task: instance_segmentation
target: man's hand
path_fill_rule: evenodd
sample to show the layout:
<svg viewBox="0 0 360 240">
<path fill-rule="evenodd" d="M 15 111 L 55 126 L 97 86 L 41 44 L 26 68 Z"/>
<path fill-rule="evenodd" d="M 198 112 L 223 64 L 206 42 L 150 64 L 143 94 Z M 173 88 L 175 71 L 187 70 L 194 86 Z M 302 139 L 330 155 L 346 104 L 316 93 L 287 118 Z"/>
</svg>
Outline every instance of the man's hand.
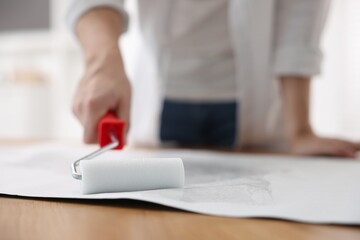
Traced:
<svg viewBox="0 0 360 240">
<path fill-rule="evenodd" d="M 329 156 L 340 157 L 355 158 L 357 153 L 360 149 L 360 144 L 356 144 L 348 141 L 336 139 L 325 138 L 319 137 L 314 134 L 309 132 L 310 133 L 302 134 L 297 136 L 292 140 L 290 148 L 290 152 L 299 155 L 314 155 Z"/>
<path fill-rule="evenodd" d="M 115 50 L 113 56 L 107 56 L 99 63 L 94 63 L 87 67 L 84 75 L 78 86 L 73 105 L 73 112 L 80 121 L 84 128 L 84 143 L 97 143 L 97 124 L 101 117 L 105 115 L 108 111 L 112 111 L 117 114 L 118 118 L 126 122 L 127 127 L 129 124 L 130 112 L 131 90 L 130 84 L 126 77 L 122 68 L 121 69 L 122 63 L 119 55 Z"/>
<path fill-rule="evenodd" d="M 282 95 L 286 126 L 286 134 L 289 144 L 289 149 L 291 153 L 302 155 L 321 155 L 354 158 L 360 149 L 360 144 L 358 144 L 338 139 L 323 138 L 316 135 L 311 128 L 309 121 L 309 99 L 310 79 L 301 77 L 283 77 L 281 80 Z"/>
<path fill-rule="evenodd" d="M 130 114 L 131 89 L 130 84 L 126 76 L 120 50 L 118 46 L 118 41 L 122 28 L 122 20 L 119 13 L 109 8 L 96 8 L 83 15 L 78 22 L 76 28 L 76 32 L 83 50 L 85 62 L 85 72 L 78 86 L 73 103 L 73 111 L 76 116 L 84 127 L 84 143 L 97 143 L 97 126 L 99 119 L 109 111 L 113 111 L 122 120 L 129 124 Z"/>
</svg>

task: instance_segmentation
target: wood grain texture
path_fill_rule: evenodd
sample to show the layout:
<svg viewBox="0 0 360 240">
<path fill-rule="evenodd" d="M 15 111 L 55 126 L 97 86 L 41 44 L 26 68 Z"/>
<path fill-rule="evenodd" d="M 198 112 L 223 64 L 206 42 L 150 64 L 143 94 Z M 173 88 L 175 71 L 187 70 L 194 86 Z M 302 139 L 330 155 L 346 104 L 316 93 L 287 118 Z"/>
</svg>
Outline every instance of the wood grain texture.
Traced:
<svg viewBox="0 0 360 240">
<path fill-rule="evenodd" d="M 259 239 L 314 240 L 360 240 L 360 226 L 315 225 L 269 219 L 239 219 L 208 216 L 174 210 L 156 205 L 133 201 L 115 200 L 77 201 L 39 200 L 28 198 L 9 197 L 2 195 L 0 199 L 0 240 L 16 240 L 20 239 L 33 240 L 72 239 L 83 240 L 130 239 L 180 239 L 195 240 L 204 239 L 210 240 L 215 239 L 238 239 L 255 240 Z"/>
</svg>

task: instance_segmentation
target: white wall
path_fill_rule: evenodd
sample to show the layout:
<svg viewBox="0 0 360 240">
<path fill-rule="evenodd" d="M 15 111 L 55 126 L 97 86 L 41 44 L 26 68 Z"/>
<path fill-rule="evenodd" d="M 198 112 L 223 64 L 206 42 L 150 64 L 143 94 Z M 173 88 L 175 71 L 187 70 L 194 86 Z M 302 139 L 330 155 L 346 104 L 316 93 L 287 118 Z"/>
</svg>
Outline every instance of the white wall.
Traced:
<svg viewBox="0 0 360 240">
<path fill-rule="evenodd" d="M 360 1 L 356 0 L 334 0 L 331 9 L 328 23 L 325 30 L 323 40 L 324 60 L 323 73 L 313 83 L 313 88 L 312 100 L 313 104 L 312 113 L 312 120 L 317 131 L 323 135 L 340 136 L 359 141 L 360 139 L 360 55 Z"/>
</svg>

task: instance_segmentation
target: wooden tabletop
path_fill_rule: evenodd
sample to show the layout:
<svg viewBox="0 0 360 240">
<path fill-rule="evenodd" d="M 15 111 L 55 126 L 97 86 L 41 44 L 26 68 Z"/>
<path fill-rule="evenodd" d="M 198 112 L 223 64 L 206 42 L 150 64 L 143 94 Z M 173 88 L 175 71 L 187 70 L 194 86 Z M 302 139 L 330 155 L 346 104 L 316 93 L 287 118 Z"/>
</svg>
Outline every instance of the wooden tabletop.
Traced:
<svg viewBox="0 0 360 240">
<path fill-rule="evenodd" d="M 360 240 L 360 227 L 352 226 L 324 225 L 315 225 L 269 219 L 240 219 L 208 216 L 181 211 L 142 202 L 121 200 L 73 201 L 46 200 L 0 196 L 0 240 L 7 240 L 24 239 L 28 240 L 75 239 L 80 240 L 133 239 L 179 239 L 183 240 L 216 239 L 239 239 L 254 240 L 258 239 L 315 240 L 325 239 L 330 240 Z"/>
<path fill-rule="evenodd" d="M 313 240 L 319 240 L 323 239 L 330 240 L 360 240 L 360 226 L 322 225 L 308 224 L 270 219 L 249 219 L 215 217 L 186 212 L 172 209 L 153 204 L 136 201 L 124 200 L 74 200 L 42 199 L 15 197 L 0 195 L 0 240 L 13 240 L 22 239 L 31 240 L 74 239 L 78 240 L 135 239 L 154 239 L 158 240 L 165 239 L 208 239 L 242 239 L 251 240 L 260 239 Z"/>
</svg>

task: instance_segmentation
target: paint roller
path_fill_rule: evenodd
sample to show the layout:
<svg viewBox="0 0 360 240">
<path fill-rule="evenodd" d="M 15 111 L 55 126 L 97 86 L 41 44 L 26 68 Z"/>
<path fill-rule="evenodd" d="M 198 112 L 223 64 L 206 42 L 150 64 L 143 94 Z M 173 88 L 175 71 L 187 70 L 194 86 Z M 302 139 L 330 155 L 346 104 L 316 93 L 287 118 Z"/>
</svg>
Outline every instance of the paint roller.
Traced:
<svg viewBox="0 0 360 240">
<path fill-rule="evenodd" d="M 123 148 L 124 144 L 124 136 L 125 122 L 120 120 L 112 113 L 108 113 L 99 121 L 98 128 L 98 140 L 100 149 L 73 162 L 72 167 L 72 176 L 76 179 L 82 181 L 82 190 L 83 194 L 87 194 L 112 192 L 138 191 L 171 188 L 182 188 L 184 185 L 184 166 L 181 158 L 144 158 L 128 159 L 106 160 L 92 159 L 110 150 L 119 150 Z"/>
</svg>

